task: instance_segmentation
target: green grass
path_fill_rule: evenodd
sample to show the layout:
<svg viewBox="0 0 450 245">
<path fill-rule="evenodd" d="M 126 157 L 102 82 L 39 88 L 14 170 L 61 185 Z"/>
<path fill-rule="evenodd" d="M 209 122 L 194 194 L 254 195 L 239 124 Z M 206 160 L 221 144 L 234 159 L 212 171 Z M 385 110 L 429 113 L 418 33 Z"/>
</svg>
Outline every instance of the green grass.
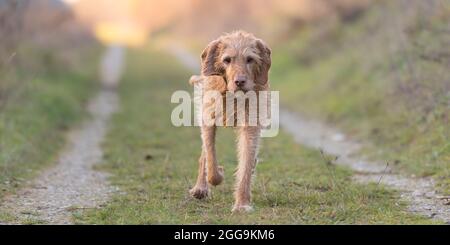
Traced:
<svg viewBox="0 0 450 245">
<path fill-rule="evenodd" d="M 65 134 L 68 128 L 72 126 L 86 115 L 84 107 L 87 100 L 96 90 L 97 84 L 96 68 L 98 60 L 95 52 L 85 57 L 91 59 L 76 69 L 57 63 L 50 64 L 41 60 L 42 64 L 37 68 L 32 70 L 28 67 L 20 67 L 3 74 L 2 79 L 7 79 L 11 86 L 7 91 L 7 100 L 1 101 L 0 114 L 0 197 L 13 192 L 28 179 L 34 176 L 42 169 L 56 162 L 57 153 L 65 143 Z M 38 54 L 27 51 L 31 61 L 39 63 Z"/>
<path fill-rule="evenodd" d="M 433 223 L 433 221 L 409 214 L 405 210 L 405 204 L 398 201 L 396 193 L 374 184 L 368 185 L 355 184 L 351 180 L 352 171 L 336 166 L 328 166 L 317 151 L 304 148 L 294 143 L 291 137 L 282 133 L 278 137 L 264 139 L 253 187 L 253 200 L 256 210 L 249 214 L 232 214 L 231 209 L 233 202 L 233 171 L 236 165 L 233 130 L 229 129 L 220 129 L 218 137 L 218 151 L 219 163 L 225 167 L 225 180 L 223 184 L 212 189 L 212 195 L 206 200 L 197 200 L 188 196 L 188 189 L 193 186 L 196 177 L 198 156 L 200 148 L 199 128 L 189 127 L 173 127 L 170 121 L 171 109 L 176 106 L 170 104 L 171 93 L 177 90 L 192 90 L 187 84 L 190 73 L 184 69 L 171 57 L 147 47 L 145 50 L 130 50 L 128 57 L 128 69 L 120 86 L 121 110 L 113 117 L 110 129 L 103 146 L 105 153 L 104 161 L 97 169 L 111 173 L 111 182 L 121 190 L 102 208 L 78 212 L 74 214 L 75 222 L 81 224 L 393 224 Z"/>
<path fill-rule="evenodd" d="M 322 32 L 319 36 L 313 28 L 302 31 L 288 43 L 274 49 L 273 88 L 280 91 L 280 98 L 283 105 L 294 111 L 325 120 L 342 128 L 353 137 L 367 143 L 367 148 L 363 152 L 374 158 L 389 161 L 398 171 L 419 176 L 432 176 L 438 180 L 439 190 L 445 194 L 450 194 L 450 131 L 449 123 L 450 111 L 450 75 L 448 69 L 448 41 L 450 37 L 446 31 L 450 19 L 449 4 L 439 7 L 436 15 L 425 16 L 418 6 L 417 1 L 410 7 L 419 9 L 410 19 L 399 13 L 406 11 L 397 3 L 387 1 L 374 6 L 360 19 L 352 23 L 335 25 L 325 36 Z"/>
</svg>

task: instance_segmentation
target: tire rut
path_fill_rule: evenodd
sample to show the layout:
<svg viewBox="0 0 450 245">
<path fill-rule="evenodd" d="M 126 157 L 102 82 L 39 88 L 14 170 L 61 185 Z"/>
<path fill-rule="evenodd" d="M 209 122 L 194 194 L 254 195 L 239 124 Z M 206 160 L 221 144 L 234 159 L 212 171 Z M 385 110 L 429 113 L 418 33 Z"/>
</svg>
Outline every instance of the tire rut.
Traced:
<svg viewBox="0 0 450 245">
<path fill-rule="evenodd" d="M 90 115 L 89 119 L 69 132 L 66 147 L 60 154 L 56 166 L 48 169 L 35 179 L 30 181 L 26 186 L 13 195 L 7 196 L 1 205 L 3 209 L 16 217 L 15 223 L 21 223 L 31 220 L 41 223 L 56 224 L 72 224 L 72 212 L 81 209 L 97 208 L 104 204 L 112 193 L 118 190 L 108 184 L 107 174 L 94 170 L 93 166 L 102 160 L 103 154 L 101 147 L 101 143 L 107 131 L 107 125 L 112 114 L 117 110 L 119 102 L 115 87 L 119 81 L 123 62 L 124 51 L 122 47 L 112 46 L 107 49 L 101 65 L 102 89 L 88 104 L 87 108 Z"/>
<path fill-rule="evenodd" d="M 297 143 L 321 150 L 327 154 L 337 156 L 336 164 L 348 167 L 356 172 L 353 178 L 355 181 L 363 183 L 376 183 L 383 184 L 400 192 L 400 198 L 408 203 L 408 211 L 446 222 L 450 223 L 450 208 L 447 204 L 450 197 L 445 197 L 441 196 L 436 192 L 435 183 L 432 178 L 414 178 L 399 174 L 393 172 L 392 168 L 386 164 L 367 160 L 363 157 L 358 155 L 358 150 L 361 148 L 359 144 L 348 139 L 344 134 L 333 128 L 320 122 L 306 119 L 296 114 L 286 110 L 280 110 L 280 124 L 283 129 L 292 135 Z"/>
</svg>

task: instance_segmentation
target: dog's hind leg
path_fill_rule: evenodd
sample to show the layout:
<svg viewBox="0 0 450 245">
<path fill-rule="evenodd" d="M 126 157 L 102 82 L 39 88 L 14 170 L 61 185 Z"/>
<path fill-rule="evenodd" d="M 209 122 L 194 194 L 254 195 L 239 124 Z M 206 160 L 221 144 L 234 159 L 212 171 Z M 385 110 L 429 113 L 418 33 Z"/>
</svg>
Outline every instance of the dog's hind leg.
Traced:
<svg viewBox="0 0 450 245">
<path fill-rule="evenodd" d="M 208 185 L 206 181 L 206 161 L 204 147 L 202 147 L 202 151 L 199 160 L 198 176 L 197 179 L 195 186 L 190 190 L 190 194 L 194 197 L 198 199 L 202 199 L 208 196 Z"/>
<path fill-rule="evenodd" d="M 216 127 L 214 126 L 205 126 L 201 127 L 204 150 L 206 160 L 207 170 L 207 178 L 209 183 L 214 186 L 219 185 L 223 181 L 224 175 L 222 166 L 218 166 L 217 162 L 215 145 L 215 141 Z"/>
</svg>

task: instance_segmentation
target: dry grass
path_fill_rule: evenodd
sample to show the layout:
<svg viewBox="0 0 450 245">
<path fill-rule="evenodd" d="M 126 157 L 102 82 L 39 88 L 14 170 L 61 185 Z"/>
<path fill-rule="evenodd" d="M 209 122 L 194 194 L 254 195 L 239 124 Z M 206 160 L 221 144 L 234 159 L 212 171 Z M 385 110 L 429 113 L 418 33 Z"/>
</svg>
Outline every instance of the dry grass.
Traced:
<svg viewBox="0 0 450 245">
<path fill-rule="evenodd" d="M 0 5 L 0 35 L 2 39 L 0 46 L 0 110 L 8 100 L 12 99 L 29 81 L 45 73 L 49 70 L 54 69 L 58 66 L 71 69 L 76 69 L 80 67 L 83 61 L 83 50 L 89 49 L 95 43 L 88 33 L 86 29 L 77 24 L 70 10 L 61 4 L 59 5 L 54 2 L 42 0 L 5 0 Z"/>
<path fill-rule="evenodd" d="M 7 0 L 0 2 L 0 166 L 0 196 L 12 191 L 26 181 L 27 177 L 33 176 L 37 171 L 54 162 L 54 156 L 64 144 L 64 135 L 68 127 L 80 120 L 84 114 L 84 102 L 95 91 L 96 69 L 99 46 L 87 35 L 85 29 L 77 27 L 69 10 L 57 6 L 49 5 L 50 1 L 32 0 Z"/>
<path fill-rule="evenodd" d="M 364 141 L 374 143 L 375 147 L 367 150 L 369 154 L 389 160 L 397 170 L 421 176 L 433 175 L 440 184 L 440 191 L 449 193 L 450 133 L 448 126 L 450 114 L 450 84 L 448 68 L 450 64 L 450 57 L 447 46 L 450 40 L 450 6 L 448 2 L 436 0 L 428 1 L 400 1 L 385 1 L 374 6 L 356 22 L 342 24 L 328 24 L 327 28 L 312 29 L 300 33 L 289 43 L 275 50 L 273 79 L 279 82 L 273 85 L 281 91 L 281 99 L 287 107 L 337 124 L 347 130 L 349 134 Z"/>
</svg>

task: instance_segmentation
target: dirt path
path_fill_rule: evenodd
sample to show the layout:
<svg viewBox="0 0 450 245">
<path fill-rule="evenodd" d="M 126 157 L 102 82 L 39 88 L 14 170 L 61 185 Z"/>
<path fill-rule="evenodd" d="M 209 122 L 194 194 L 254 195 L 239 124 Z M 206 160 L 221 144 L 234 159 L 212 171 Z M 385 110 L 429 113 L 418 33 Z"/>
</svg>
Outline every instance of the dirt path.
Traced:
<svg viewBox="0 0 450 245">
<path fill-rule="evenodd" d="M 362 157 L 357 155 L 360 145 L 346 138 L 344 134 L 333 128 L 320 122 L 306 119 L 286 110 L 280 109 L 280 124 L 283 130 L 291 134 L 297 143 L 321 150 L 326 154 L 338 156 L 338 159 L 334 163 L 349 167 L 356 172 L 354 179 L 359 182 L 366 183 L 372 182 L 379 183 L 400 191 L 400 197 L 409 204 L 409 211 L 423 215 L 435 219 L 443 220 L 445 222 L 450 223 L 450 206 L 445 204 L 449 201 L 447 197 L 440 196 L 436 193 L 433 179 L 429 178 L 411 178 L 398 174 L 392 173 L 392 169 L 384 163 L 384 164 L 368 161 Z M 170 52 L 180 60 L 180 62 L 190 69 L 196 74 L 199 73 L 199 61 L 183 48 L 176 45 L 171 45 Z"/>
<path fill-rule="evenodd" d="M 118 97 L 114 89 L 115 85 L 119 82 L 123 60 L 124 49 L 120 47 L 109 47 L 104 56 L 101 71 L 103 88 L 98 95 L 89 102 L 88 107 L 90 118 L 77 128 L 69 132 L 67 146 L 60 155 L 57 165 L 50 169 L 34 180 L 25 188 L 19 191 L 14 195 L 5 198 L 1 206 L 21 221 L 32 220 L 52 224 L 70 224 L 73 210 L 92 208 L 102 205 L 116 188 L 109 186 L 106 180 L 106 174 L 93 170 L 92 166 L 102 160 L 101 142 L 104 137 L 110 117 L 118 108 Z"/>
<path fill-rule="evenodd" d="M 365 183 L 372 182 L 383 184 L 399 191 L 401 198 L 409 203 L 409 210 L 413 212 L 446 222 L 450 222 L 450 206 L 445 204 L 448 200 L 438 195 L 435 190 L 434 181 L 430 178 L 411 178 L 398 174 L 393 173 L 392 169 L 385 163 L 381 163 L 368 161 L 362 157 L 357 155 L 360 145 L 350 140 L 342 133 L 320 122 L 309 120 L 285 110 L 280 110 L 280 123 L 282 128 L 294 136 L 296 142 L 313 148 L 322 149 L 325 153 L 338 156 L 336 164 L 349 167 L 356 172 L 354 180 Z"/>
</svg>

